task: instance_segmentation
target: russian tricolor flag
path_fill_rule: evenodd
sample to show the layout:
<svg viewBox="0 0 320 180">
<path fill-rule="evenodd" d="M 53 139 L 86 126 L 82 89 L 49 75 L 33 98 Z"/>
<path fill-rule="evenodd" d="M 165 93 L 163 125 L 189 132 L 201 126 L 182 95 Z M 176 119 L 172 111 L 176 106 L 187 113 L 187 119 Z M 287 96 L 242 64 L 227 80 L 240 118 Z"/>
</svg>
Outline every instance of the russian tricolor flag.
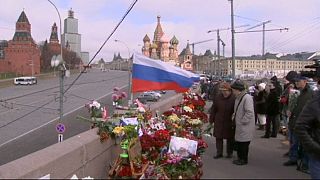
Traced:
<svg viewBox="0 0 320 180">
<path fill-rule="evenodd" d="M 186 92 L 192 86 L 195 81 L 199 81 L 199 75 L 193 73 L 182 69 L 171 64 L 160 60 L 155 60 L 147 57 L 141 54 L 135 53 L 133 57 L 132 76 L 132 92 L 141 92 L 155 90 L 174 90 L 177 92 Z"/>
</svg>

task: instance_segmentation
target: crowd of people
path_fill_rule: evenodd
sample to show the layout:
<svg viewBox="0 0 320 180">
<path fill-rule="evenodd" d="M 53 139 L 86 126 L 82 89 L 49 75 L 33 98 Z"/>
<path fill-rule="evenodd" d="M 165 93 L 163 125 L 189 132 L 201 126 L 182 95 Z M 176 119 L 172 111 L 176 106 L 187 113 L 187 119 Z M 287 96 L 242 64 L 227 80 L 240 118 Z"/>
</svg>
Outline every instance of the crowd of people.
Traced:
<svg viewBox="0 0 320 180">
<path fill-rule="evenodd" d="M 210 124 L 213 124 L 214 129 L 213 134 L 216 140 L 216 153 L 213 158 L 216 159 L 223 157 L 223 141 L 225 138 L 227 143 L 226 158 L 233 158 L 233 151 L 237 151 L 237 159 L 232 162 L 236 165 L 244 165 L 248 164 L 249 145 L 252 140 L 256 129 L 264 131 L 264 135 L 260 138 L 274 138 L 278 136 L 279 132 L 283 132 L 290 145 L 288 151 L 284 156 L 288 157 L 288 161 L 283 163 L 284 166 L 297 166 L 297 170 L 310 174 L 313 179 L 320 179 L 320 92 L 314 91 L 308 86 L 308 78 L 301 75 L 294 71 L 290 71 L 285 77 L 282 83 L 275 75 L 270 79 L 257 80 L 254 85 L 254 90 L 250 92 L 247 84 L 243 81 L 238 79 L 233 82 L 228 82 L 220 80 L 215 82 L 210 82 L 200 81 L 201 92 L 205 98 L 213 102 L 210 112 Z"/>
</svg>

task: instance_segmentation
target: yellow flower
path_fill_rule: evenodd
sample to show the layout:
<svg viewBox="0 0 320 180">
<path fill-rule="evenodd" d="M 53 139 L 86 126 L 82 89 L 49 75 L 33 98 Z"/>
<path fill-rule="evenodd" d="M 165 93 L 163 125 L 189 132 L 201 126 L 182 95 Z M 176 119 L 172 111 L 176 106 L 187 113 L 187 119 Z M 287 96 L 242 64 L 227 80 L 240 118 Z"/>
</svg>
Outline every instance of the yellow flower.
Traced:
<svg viewBox="0 0 320 180">
<path fill-rule="evenodd" d="M 115 127 L 113 130 L 113 133 L 117 135 L 119 135 L 123 133 L 124 132 L 124 128 L 121 126 L 117 126 L 119 127 Z"/>
<path fill-rule="evenodd" d="M 176 122 L 180 122 L 180 118 L 175 114 L 173 114 L 169 116 L 168 119 L 169 120 L 174 123 Z"/>
</svg>

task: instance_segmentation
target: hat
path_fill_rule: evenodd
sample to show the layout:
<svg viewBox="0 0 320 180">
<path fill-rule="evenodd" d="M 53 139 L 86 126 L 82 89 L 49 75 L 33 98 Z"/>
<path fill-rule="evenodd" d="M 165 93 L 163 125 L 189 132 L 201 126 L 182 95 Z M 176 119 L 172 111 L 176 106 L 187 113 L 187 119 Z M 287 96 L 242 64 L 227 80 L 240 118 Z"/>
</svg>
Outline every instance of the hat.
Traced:
<svg viewBox="0 0 320 180">
<path fill-rule="evenodd" d="M 289 71 L 285 77 L 285 79 L 292 83 L 293 83 L 294 79 L 294 78 L 298 76 L 298 73 L 295 71 Z"/>
<path fill-rule="evenodd" d="M 273 81 L 277 81 L 277 79 L 278 81 L 277 76 L 274 76 L 269 80 Z"/>
<path fill-rule="evenodd" d="M 266 85 L 265 83 L 261 83 L 257 86 L 261 87 L 261 89 L 265 89 Z"/>
<path fill-rule="evenodd" d="M 220 91 L 224 91 L 231 90 L 231 88 L 230 84 L 226 82 L 222 82 L 220 85 L 219 89 Z"/>
<path fill-rule="evenodd" d="M 296 82 L 302 80 L 308 80 L 308 78 L 304 76 L 300 75 L 296 76 L 293 80 Z"/>
<path fill-rule="evenodd" d="M 231 86 L 232 89 L 235 89 L 241 91 L 245 90 L 245 86 L 243 82 L 244 81 L 238 80 L 236 80 Z"/>
</svg>

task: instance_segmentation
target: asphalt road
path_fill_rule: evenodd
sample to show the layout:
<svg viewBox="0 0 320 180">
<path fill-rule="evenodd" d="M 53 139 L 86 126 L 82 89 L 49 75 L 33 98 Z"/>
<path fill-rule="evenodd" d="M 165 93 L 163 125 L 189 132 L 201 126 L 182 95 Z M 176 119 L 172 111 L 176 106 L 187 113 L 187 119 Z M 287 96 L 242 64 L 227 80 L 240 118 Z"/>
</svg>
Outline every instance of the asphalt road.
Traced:
<svg viewBox="0 0 320 180">
<path fill-rule="evenodd" d="M 59 80 L 56 76 L 52 78 L 44 80 L 38 80 L 38 85 L 26 86 L 12 86 L 0 89 L 0 166 L 6 163 L 49 146 L 58 142 L 58 134 L 56 130 L 56 126 L 59 121 Z M 109 108 L 110 115 L 113 111 L 111 96 L 114 87 L 118 87 L 123 91 L 128 92 L 128 72 L 122 71 L 113 71 L 103 72 L 93 69 L 90 72 L 82 74 L 73 86 L 67 92 L 64 97 L 64 115 L 61 122 L 65 125 L 66 129 L 63 135 L 63 140 L 90 129 L 90 123 L 82 120 L 77 119 L 77 116 L 89 117 L 88 109 L 83 106 L 93 100 L 100 100 L 98 101 Z M 66 90 L 79 74 L 74 74 L 69 78 L 65 79 L 65 88 Z M 160 100 L 172 95 L 175 92 L 169 91 Z M 139 95 L 135 94 L 134 98 Z M 45 104 L 47 105 L 40 107 Z"/>
<path fill-rule="evenodd" d="M 59 119 L 59 104 L 58 100 L 59 94 L 59 80 L 56 76 L 52 78 L 44 80 L 38 80 L 38 85 L 26 86 L 13 86 L 0 89 L 0 121 L 0 165 L 1 165 L 41 149 L 58 142 L 58 134 L 55 129 Z M 63 134 L 64 139 L 68 138 L 85 131 L 90 128 L 90 123 L 76 119 L 78 115 L 86 117 L 89 116 L 88 110 L 83 106 L 91 100 L 96 100 L 109 107 L 110 112 L 113 110 L 112 107 L 111 95 L 114 87 L 119 87 L 123 91 L 128 91 L 128 72 L 115 71 L 103 72 L 94 69 L 89 72 L 82 74 L 76 82 L 64 96 L 64 116 L 61 122 L 65 125 L 66 130 Z M 66 90 L 79 74 L 75 74 L 65 80 L 65 88 Z M 45 104 L 47 105 L 40 107 Z"/>
</svg>

